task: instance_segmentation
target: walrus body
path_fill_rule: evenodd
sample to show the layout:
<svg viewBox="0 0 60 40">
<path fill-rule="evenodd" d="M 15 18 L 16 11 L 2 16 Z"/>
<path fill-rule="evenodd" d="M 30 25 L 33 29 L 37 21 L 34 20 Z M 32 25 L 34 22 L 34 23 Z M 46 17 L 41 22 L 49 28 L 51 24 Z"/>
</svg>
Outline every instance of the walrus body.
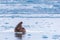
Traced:
<svg viewBox="0 0 60 40">
<path fill-rule="evenodd" d="M 20 22 L 15 29 L 15 32 L 20 32 L 24 34 L 26 32 L 25 28 L 22 27 L 22 22 Z"/>
</svg>

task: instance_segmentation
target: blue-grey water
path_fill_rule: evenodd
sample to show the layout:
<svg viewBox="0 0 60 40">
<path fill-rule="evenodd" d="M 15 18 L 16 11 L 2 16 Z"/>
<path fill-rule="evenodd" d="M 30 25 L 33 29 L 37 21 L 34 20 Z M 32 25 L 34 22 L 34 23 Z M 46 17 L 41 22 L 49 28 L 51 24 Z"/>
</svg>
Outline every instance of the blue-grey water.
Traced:
<svg viewBox="0 0 60 40">
<path fill-rule="evenodd" d="M 0 40 L 60 40 L 60 0 L 0 0 Z M 18 23 L 22 21 L 23 23 L 23 25 L 22 25 L 26 30 L 26 34 L 24 35 L 15 34 L 14 30 Z"/>
</svg>

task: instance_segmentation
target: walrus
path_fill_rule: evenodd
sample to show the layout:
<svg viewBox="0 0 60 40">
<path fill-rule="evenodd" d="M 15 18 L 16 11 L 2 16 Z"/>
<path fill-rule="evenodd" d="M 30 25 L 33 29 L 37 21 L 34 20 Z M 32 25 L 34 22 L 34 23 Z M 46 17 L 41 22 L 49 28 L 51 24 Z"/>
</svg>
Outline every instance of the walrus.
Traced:
<svg viewBox="0 0 60 40">
<path fill-rule="evenodd" d="M 22 26 L 23 22 L 21 22 L 16 26 L 14 31 L 17 32 L 21 32 L 19 33 L 25 34 L 26 32 L 25 28 L 23 27 Z"/>
</svg>

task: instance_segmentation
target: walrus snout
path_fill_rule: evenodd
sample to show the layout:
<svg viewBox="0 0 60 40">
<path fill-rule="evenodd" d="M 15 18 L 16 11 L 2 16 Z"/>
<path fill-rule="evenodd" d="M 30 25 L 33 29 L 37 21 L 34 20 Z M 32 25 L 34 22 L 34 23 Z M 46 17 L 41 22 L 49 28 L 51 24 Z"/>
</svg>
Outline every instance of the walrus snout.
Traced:
<svg viewBox="0 0 60 40">
<path fill-rule="evenodd" d="M 23 22 L 20 22 L 20 24 L 23 24 Z"/>
</svg>

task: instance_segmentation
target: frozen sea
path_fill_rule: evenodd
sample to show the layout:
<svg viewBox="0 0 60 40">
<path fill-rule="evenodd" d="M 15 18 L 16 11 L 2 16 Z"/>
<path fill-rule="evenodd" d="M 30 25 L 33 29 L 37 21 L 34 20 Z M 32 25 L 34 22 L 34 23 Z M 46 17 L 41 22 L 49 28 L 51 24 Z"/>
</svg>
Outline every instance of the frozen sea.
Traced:
<svg viewBox="0 0 60 40">
<path fill-rule="evenodd" d="M 60 0 L 0 0 L 0 40 L 60 40 Z M 20 35 L 19 37 L 19 34 L 15 34 L 14 30 L 18 23 L 22 21 L 23 22 L 23 26 L 26 30 L 26 34 L 24 35 Z"/>
<path fill-rule="evenodd" d="M 0 40 L 60 40 L 60 18 L 12 18 L 14 19 L 10 18 L 0 18 Z M 21 39 L 20 36 L 16 37 L 14 30 L 14 29 L 16 26 L 20 21 L 23 21 L 23 26 L 26 30 L 26 34 L 21 36 L 23 37 Z M 7 20 L 7 21 L 6 22 L 6 20 Z"/>
</svg>

